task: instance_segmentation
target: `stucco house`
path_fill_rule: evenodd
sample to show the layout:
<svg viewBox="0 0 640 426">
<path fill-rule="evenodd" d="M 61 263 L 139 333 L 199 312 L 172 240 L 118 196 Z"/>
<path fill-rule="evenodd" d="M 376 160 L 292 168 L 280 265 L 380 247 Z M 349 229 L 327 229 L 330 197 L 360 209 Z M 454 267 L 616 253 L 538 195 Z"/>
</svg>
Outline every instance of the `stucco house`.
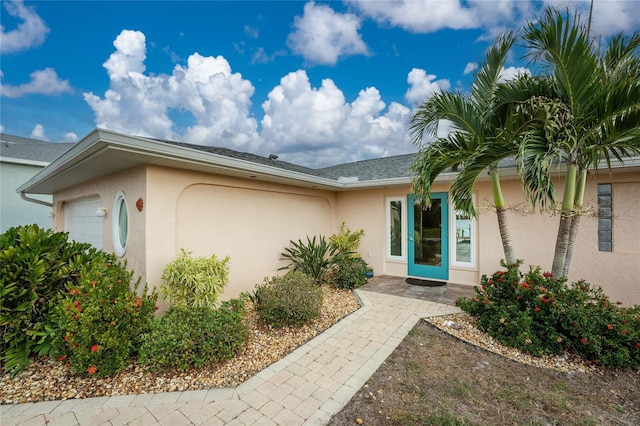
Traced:
<svg viewBox="0 0 640 426">
<path fill-rule="evenodd" d="M 37 196 L 37 200 L 42 201 L 42 204 L 26 201 L 16 192 L 16 188 L 41 170 L 52 161 L 74 145 L 73 143 L 54 143 L 46 141 L 0 133 L 0 233 L 4 232 L 11 227 L 26 224 L 35 223 L 44 228 L 52 227 L 51 209 L 49 205 L 52 200 L 51 195 Z"/>
<path fill-rule="evenodd" d="M 366 233 L 359 252 L 373 268 L 376 274 L 425 278 L 476 286 L 482 274 L 496 271 L 503 256 L 495 213 L 490 209 L 491 191 L 489 180 L 477 183 L 473 198 L 480 213 L 476 220 L 455 212 L 447 193 L 455 174 L 443 174 L 436 184 L 433 207 L 425 210 L 411 200 L 409 168 L 415 156 L 407 155 L 354 162 L 321 169 L 311 169 L 280 161 L 275 156 L 265 157 L 226 149 L 131 136 L 97 129 L 17 189 L 24 194 L 53 194 L 54 229 L 68 231 L 73 238 L 89 241 L 128 260 L 129 266 L 152 286 L 158 286 L 163 267 L 175 258 L 182 246 L 197 255 L 231 256 L 230 284 L 223 297 L 228 298 L 250 290 L 266 276 L 275 275 L 284 264 L 279 255 L 290 241 L 320 234 L 330 236 L 344 220 L 351 229 L 363 228 Z M 640 304 L 640 158 L 634 158 L 610 171 L 603 169 L 589 175 L 585 204 L 593 212 L 582 219 L 570 275 L 571 280 L 583 278 L 602 286 L 611 298 L 629 304 Z M 504 196 L 510 208 L 509 219 L 517 256 L 529 264 L 550 269 L 559 215 L 534 213 L 524 199 L 515 168 L 501 168 Z M 559 176 L 556 183 L 560 191 L 562 182 Z"/>
</svg>

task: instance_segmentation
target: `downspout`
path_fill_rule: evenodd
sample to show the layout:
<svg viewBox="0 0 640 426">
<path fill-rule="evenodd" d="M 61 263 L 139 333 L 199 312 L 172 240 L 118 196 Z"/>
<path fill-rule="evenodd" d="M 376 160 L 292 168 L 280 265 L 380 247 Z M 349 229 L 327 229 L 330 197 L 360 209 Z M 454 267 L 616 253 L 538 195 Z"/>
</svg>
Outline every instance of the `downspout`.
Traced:
<svg viewBox="0 0 640 426">
<path fill-rule="evenodd" d="M 30 202 L 46 206 L 52 208 L 53 208 L 53 203 L 51 203 L 33 198 L 28 197 L 24 192 L 20 192 L 20 195 L 22 199 L 28 202 Z"/>
</svg>

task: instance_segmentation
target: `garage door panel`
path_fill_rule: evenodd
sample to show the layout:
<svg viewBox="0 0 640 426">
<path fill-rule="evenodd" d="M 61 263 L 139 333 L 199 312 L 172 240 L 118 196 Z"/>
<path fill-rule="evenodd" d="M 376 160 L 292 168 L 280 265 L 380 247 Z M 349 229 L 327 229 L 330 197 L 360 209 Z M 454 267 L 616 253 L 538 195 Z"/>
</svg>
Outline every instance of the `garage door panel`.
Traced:
<svg viewBox="0 0 640 426">
<path fill-rule="evenodd" d="M 65 203 L 65 231 L 69 233 L 69 238 L 79 242 L 87 242 L 99 249 L 103 249 L 103 218 L 95 216 L 96 209 L 101 207 L 100 197 L 94 197 Z"/>
</svg>

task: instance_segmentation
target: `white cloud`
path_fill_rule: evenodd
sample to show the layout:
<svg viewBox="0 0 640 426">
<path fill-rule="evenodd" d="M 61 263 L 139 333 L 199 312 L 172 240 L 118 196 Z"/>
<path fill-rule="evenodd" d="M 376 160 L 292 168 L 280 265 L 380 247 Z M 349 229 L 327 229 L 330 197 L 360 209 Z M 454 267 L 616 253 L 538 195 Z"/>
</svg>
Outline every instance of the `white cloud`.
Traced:
<svg viewBox="0 0 640 426">
<path fill-rule="evenodd" d="M 48 141 L 48 139 L 45 134 L 44 129 L 44 127 L 40 124 L 36 124 L 34 128 L 31 133 L 30 137 L 36 139 Z"/>
<path fill-rule="evenodd" d="M 463 6 L 460 1 L 456 0 L 443 1 L 439 0 L 430 0 L 418 1 L 412 0 L 384 1 L 350 0 L 351 4 L 362 14 L 380 23 L 400 27 L 412 32 L 423 33 L 433 32 L 444 28 L 459 29 L 477 28 L 480 24 L 473 9 Z"/>
<path fill-rule="evenodd" d="M 36 13 L 32 7 L 26 7 L 21 0 L 4 1 L 3 4 L 8 14 L 14 17 L 21 19 L 22 21 L 15 29 L 6 31 L 4 26 L 0 24 L 0 38 L 2 41 L 0 48 L 0 53 L 11 53 L 30 49 L 41 45 L 44 41 L 49 29 L 40 16 Z"/>
<path fill-rule="evenodd" d="M 38 94 L 50 96 L 73 92 L 68 80 L 63 80 L 59 78 L 56 72 L 53 68 L 45 68 L 47 69 L 34 71 L 30 74 L 31 82 L 18 85 L 0 85 L 0 94 L 6 97 L 15 98 L 31 94 Z"/>
<path fill-rule="evenodd" d="M 595 1 L 593 4 L 593 20 L 591 28 L 592 32 L 592 36 L 610 36 L 622 32 L 630 32 L 637 31 L 640 26 L 640 1 L 634 0 L 610 0 L 606 1 Z M 586 24 L 589 14 L 590 0 L 545 0 L 545 5 L 555 6 L 560 10 L 578 11 L 581 16 L 581 21 Z"/>
<path fill-rule="evenodd" d="M 253 65 L 257 63 L 267 64 L 271 62 L 275 61 L 276 57 L 286 55 L 286 52 L 283 50 L 279 50 L 270 55 L 268 55 L 263 47 L 259 47 L 253 54 L 249 64 Z"/>
<path fill-rule="evenodd" d="M 78 137 L 76 133 L 72 132 L 66 132 L 64 136 L 65 141 L 70 142 L 76 142 L 78 139 Z"/>
<path fill-rule="evenodd" d="M 436 93 L 443 91 L 449 90 L 450 86 L 449 80 L 444 79 L 436 80 L 436 76 L 431 74 L 427 74 L 425 70 L 416 68 L 413 68 L 408 74 L 407 81 L 410 87 L 405 95 L 405 99 L 410 103 L 414 105 L 422 103 L 431 97 Z"/>
<path fill-rule="evenodd" d="M 515 67 L 511 66 L 507 68 L 503 67 L 498 77 L 498 81 L 502 83 L 516 78 L 520 75 L 526 75 L 531 76 L 531 72 L 529 69 L 522 67 Z"/>
<path fill-rule="evenodd" d="M 172 74 L 145 75 L 146 44 L 144 34 L 138 31 L 123 30 L 114 42 L 116 50 L 104 64 L 112 83 L 102 98 L 92 93 L 84 93 L 85 100 L 96 114 L 96 126 L 138 135 L 179 140 L 196 143 L 237 148 L 257 141 L 257 121 L 249 115 L 254 86 L 239 73 L 233 73 L 229 64 L 224 57 L 204 57 L 196 53 L 189 56 L 186 66 L 176 65 Z M 177 129 L 169 114 L 176 111 L 189 113 L 194 121 Z"/>
<path fill-rule="evenodd" d="M 368 49 L 358 32 L 362 23 L 356 15 L 337 13 L 327 5 L 317 5 L 312 1 L 305 4 L 303 17 L 296 16 L 294 22 L 295 31 L 289 35 L 287 42 L 290 49 L 296 54 L 302 55 L 309 62 L 321 64 L 335 64 L 339 58 L 359 54 L 368 55 Z"/>
<path fill-rule="evenodd" d="M 0 124 L 0 133 L 4 132 L 4 126 Z"/>
<path fill-rule="evenodd" d="M 350 103 L 346 101 L 343 93 L 331 79 L 324 79 L 319 88 L 312 88 L 305 70 L 290 73 L 281 79 L 280 84 L 269 93 L 268 98 L 262 105 L 265 113 L 262 123 L 262 137 L 269 150 L 278 154 L 284 160 L 316 167 L 369 158 L 385 156 L 408 152 L 411 148 L 406 138 L 406 124 L 409 120 L 410 110 L 404 106 L 393 102 L 384 113 L 385 105 L 377 89 L 373 87 L 361 90 L 356 100 Z"/>
<path fill-rule="evenodd" d="M 478 69 L 478 63 L 472 62 L 470 62 L 466 64 L 463 74 L 466 75 L 471 73 Z"/>
</svg>

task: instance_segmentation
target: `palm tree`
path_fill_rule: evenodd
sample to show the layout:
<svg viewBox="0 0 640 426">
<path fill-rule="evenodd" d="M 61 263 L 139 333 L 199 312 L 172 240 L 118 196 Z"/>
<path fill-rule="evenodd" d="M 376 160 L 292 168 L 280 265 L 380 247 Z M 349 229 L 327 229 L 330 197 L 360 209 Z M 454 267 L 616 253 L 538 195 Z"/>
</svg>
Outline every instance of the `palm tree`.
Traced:
<svg viewBox="0 0 640 426">
<path fill-rule="evenodd" d="M 569 269 L 583 202 L 588 169 L 596 169 L 603 159 L 609 169 L 612 157 L 621 162 L 630 156 L 640 154 L 640 58 L 638 54 L 640 35 L 636 33 L 630 36 L 619 35 L 611 39 L 603 53 L 599 51 L 598 46 L 590 40 L 588 27 L 582 26 L 578 16 L 568 16 L 548 8 L 542 20 L 528 24 L 524 31 L 523 38 L 529 51 L 528 57 L 548 71 L 544 79 L 547 83 L 547 95 L 529 99 L 530 104 L 536 104 L 533 110 L 542 111 L 546 118 L 538 122 L 537 135 L 545 134 L 549 143 L 524 144 L 530 158 L 534 157 L 540 160 L 538 166 L 545 170 L 550 170 L 550 162 L 559 157 L 566 167 L 564 189 L 559 226 L 551 271 L 554 276 L 567 276 Z M 526 187 L 552 185 L 545 173 L 537 175 L 547 182 L 527 183 Z M 560 106 L 553 111 L 549 109 L 550 105 Z M 560 109 L 563 113 L 561 118 L 556 114 Z M 535 180 L 537 176 L 528 176 L 528 179 Z"/>
<path fill-rule="evenodd" d="M 509 120 L 507 107 L 498 108 L 496 102 L 496 92 L 499 85 L 499 78 L 508 52 L 516 40 L 516 35 L 509 33 L 498 39 L 488 51 L 484 62 L 475 77 L 471 92 L 467 97 L 459 93 L 445 92 L 437 93 L 418 107 L 411 120 L 410 126 L 411 140 L 420 148 L 412 168 L 412 193 L 428 205 L 432 186 L 436 178 L 446 170 L 462 167 L 450 191 L 452 198 L 457 209 L 475 217 L 477 216 L 471 197 L 474 183 L 482 172 L 488 169 L 505 257 L 506 264 L 515 264 L 517 260 L 508 228 L 505 204 L 501 189 L 497 167 L 499 160 L 514 155 L 517 147 L 505 133 L 505 122 Z M 438 138 L 438 129 L 442 120 L 448 120 L 453 130 L 446 136 Z M 436 140 L 424 145 L 423 140 L 426 135 Z"/>
</svg>

